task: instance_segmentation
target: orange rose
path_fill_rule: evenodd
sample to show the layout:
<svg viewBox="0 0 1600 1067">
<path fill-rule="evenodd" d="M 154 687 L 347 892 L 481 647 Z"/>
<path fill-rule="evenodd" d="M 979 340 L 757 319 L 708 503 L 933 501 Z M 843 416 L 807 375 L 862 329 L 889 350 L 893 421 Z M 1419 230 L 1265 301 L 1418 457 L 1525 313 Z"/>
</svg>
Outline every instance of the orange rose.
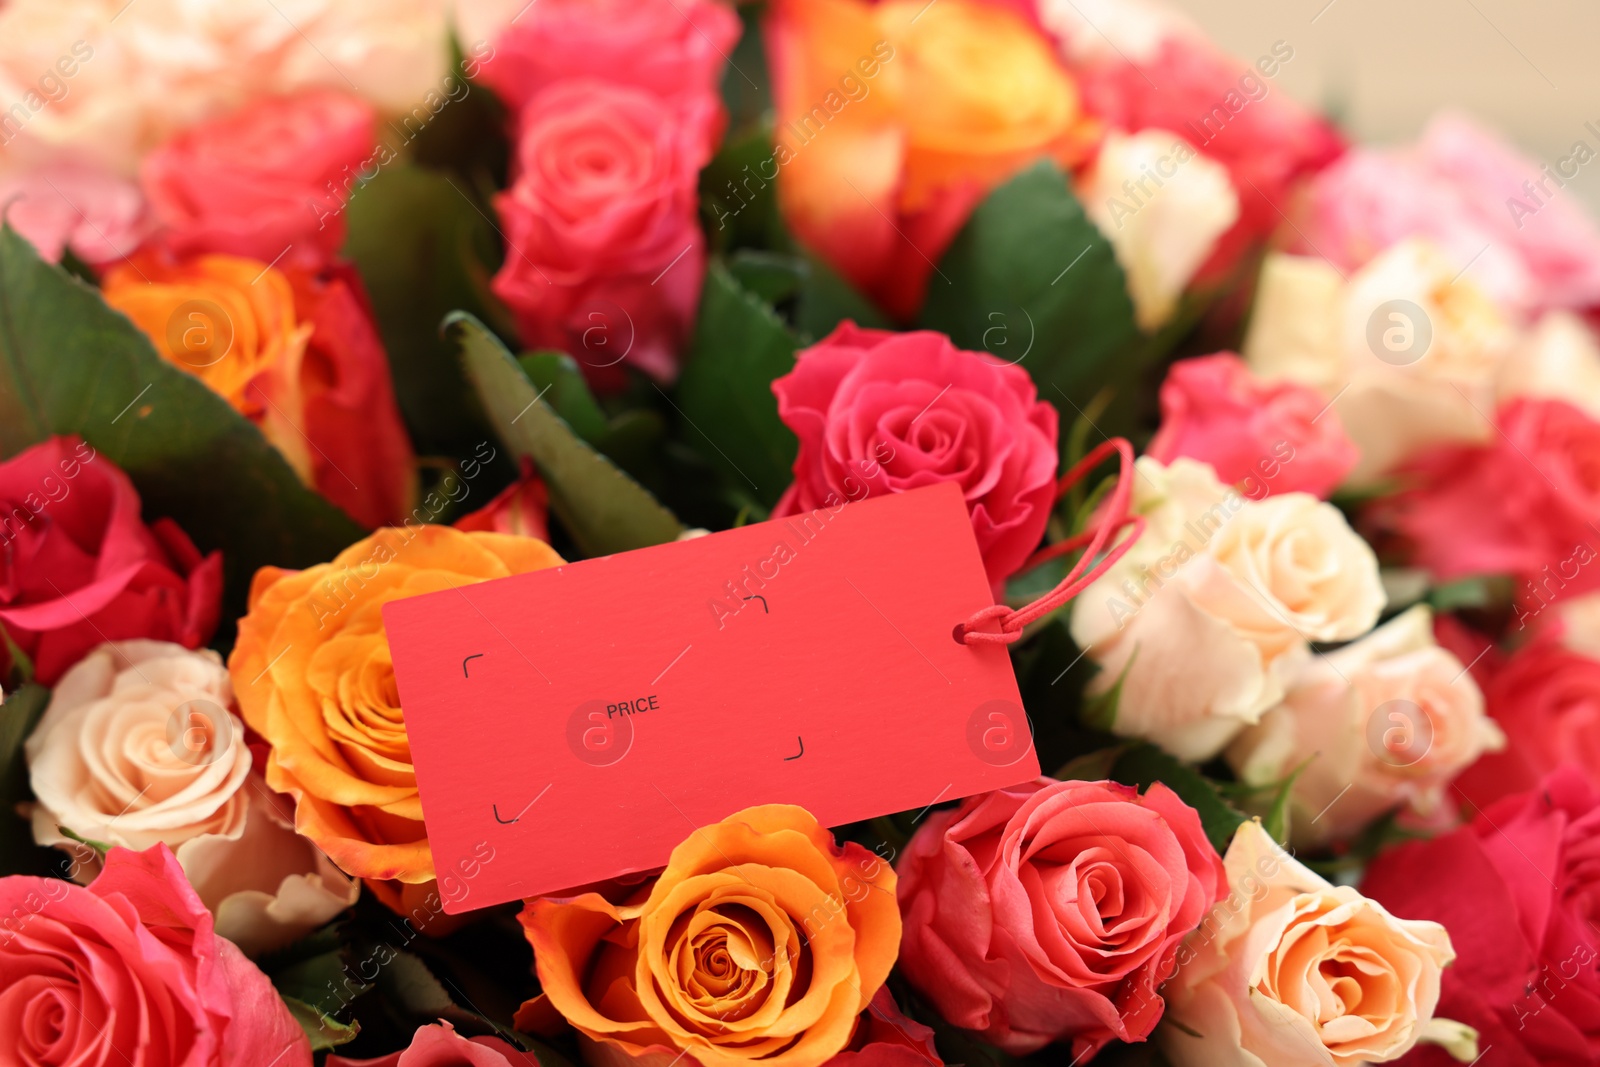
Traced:
<svg viewBox="0 0 1600 1067">
<path fill-rule="evenodd" d="M 591 1062 L 696 1062 L 703 1067 L 817 1067 L 847 1047 L 860 1014 L 885 981 L 895 961 L 901 930 L 893 870 L 882 859 L 854 843 L 836 846 L 829 832 L 801 807 L 768 805 L 750 808 L 695 832 L 674 851 L 664 871 L 616 905 L 598 893 L 528 901 L 521 918 L 534 953 L 543 993 L 519 1012 L 518 1025 L 526 1030 L 554 1008 L 591 1043 Z"/>
<path fill-rule="evenodd" d="M 775 152 L 762 177 L 782 176 L 778 191 L 788 221 L 800 238 L 894 314 L 908 319 L 921 303 L 932 266 L 983 194 L 1032 161 L 1048 156 L 1068 167 L 1082 158 L 1093 137 L 1095 124 L 1082 113 L 1077 88 L 1043 34 L 1014 12 L 977 0 L 885 0 L 776 0 L 768 27 L 778 115 Z"/>
<path fill-rule="evenodd" d="M 102 289 L 106 302 L 126 314 L 149 336 L 161 357 L 198 377 L 262 430 L 304 483 L 316 489 L 366 527 L 403 521 L 415 498 L 414 458 L 394 398 L 387 359 L 353 270 L 338 265 L 325 271 L 281 271 L 257 260 L 225 255 L 203 255 L 179 260 L 146 252 L 107 271 Z"/>
<path fill-rule="evenodd" d="M 420 525 L 381 529 L 346 549 L 334 561 L 296 572 L 266 566 L 256 573 L 229 667 L 243 719 L 271 746 L 264 773 L 269 786 L 295 797 L 295 829 L 319 845 L 340 868 L 367 881 L 379 898 L 398 911 L 416 894 L 403 894 L 402 886 L 429 883 L 435 874 L 381 612 L 382 605 L 391 600 L 559 565 L 565 562 L 547 545 L 531 538 Z"/>
</svg>

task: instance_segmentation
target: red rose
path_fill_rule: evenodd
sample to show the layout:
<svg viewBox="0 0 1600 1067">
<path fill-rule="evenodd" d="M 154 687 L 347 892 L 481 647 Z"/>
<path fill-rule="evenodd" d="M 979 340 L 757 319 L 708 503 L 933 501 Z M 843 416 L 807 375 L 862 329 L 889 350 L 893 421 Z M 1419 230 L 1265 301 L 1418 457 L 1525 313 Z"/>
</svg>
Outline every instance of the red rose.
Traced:
<svg viewBox="0 0 1600 1067">
<path fill-rule="evenodd" d="M 1270 493 L 1307 492 L 1326 499 L 1356 464 L 1359 454 L 1323 395 L 1308 386 L 1290 382 L 1268 383 L 1253 377 L 1243 361 L 1234 353 L 1220 353 L 1173 364 L 1160 390 L 1162 424 L 1145 453 L 1165 464 L 1182 455 L 1210 464 L 1223 484 L 1243 485 L 1247 495 L 1258 499 Z"/>
<path fill-rule="evenodd" d="M 219 252 L 280 264 L 322 264 L 337 253 L 346 235 L 342 206 L 365 168 L 374 164 L 376 114 L 364 100 L 330 91 L 317 91 L 290 97 L 257 99 L 225 117 L 189 128 L 150 154 L 141 167 L 141 183 L 156 217 L 167 231 L 157 238 L 179 255 Z"/>
<path fill-rule="evenodd" d="M 1508 574 L 1538 584 L 1543 570 L 1571 560 L 1582 545 L 1591 557 L 1600 540 L 1600 425 L 1578 408 L 1560 400 L 1516 399 L 1497 412 L 1498 432 L 1484 445 L 1443 447 L 1419 458 L 1405 472 L 1417 486 L 1380 506 L 1374 515 L 1393 526 L 1413 544 L 1416 561 L 1444 581 L 1475 574 Z M 1575 580 L 1562 585 L 1564 597 L 1596 587 L 1600 570 L 1572 568 Z"/>
<path fill-rule="evenodd" d="M 524 458 L 520 477 L 481 508 L 462 517 L 452 524 L 457 530 L 492 532 L 531 537 L 548 542 L 548 489 L 538 476 L 530 459 Z"/>
<path fill-rule="evenodd" d="M 556 347 L 579 359 L 588 374 L 618 385 L 622 379 L 615 366 L 624 359 L 663 381 L 675 376 L 677 351 L 687 334 L 698 301 L 705 268 L 704 240 L 696 220 L 698 175 L 711 150 L 703 131 L 680 121 L 659 99 L 639 90 L 596 81 L 576 80 L 559 83 L 541 93 L 523 113 L 513 186 L 495 199 L 509 247 L 492 289 L 517 313 L 524 347 Z"/>
<path fill-rule="evenodd" d="M 103 642 L 139 638 L 173 641 L 195 649 L 207 643 L 219 620 L 223 563 L 219 552 L 203 557 L 182 530 L 168 518 L 144 524 L 139 497 L 126 474 L 75 437 L 57 437 L 28 449 L 0 465 L 0 628 L 34 663 L 37 680 L 50 686 L 88 651 Z"/>
<path fill-rule="evenodd" d="M 1600 834 L 1600 792 L 1579 772 L 1569 767 L 1547 776 L 1534 790 L 1506 798 L 1485 810 L 1473 824 L 1433 840 L 1411 842 L 1381 853 L 1368 870 L 1360 889 L 1397 914 L 1444 924 L 1458 957 L 1444 973 L 1436 1015 L 1477 1028 L 1479 1045 L 1499 1067 L 1589 1067 L 1600 1062 L 1600 938 L 1593 923 L 1600 915 L 1600 865 L 1595 862 Z M 1441 1067 L 1452 1062 L 1442 1050 L 1420 1047 L 1414 1062 Z"/>
<path fill-rule="evenodd" d="M 1198 815 L 1165 786 L 1156 783 L 1143 795 L 1122 784 L 1041 780 L 967 799 L 958 808 L 933 815 L 915 834 L 898 869 L 904 929 L 899 965 L 912 984 L 953 1024 L 977 1031 L 1007 1051 L 1020 1054 L 1071 1037 L 1075 1059 L 1084 1059 L 1114 1038 L 1131 1042 L 1147 1037 L 1165 1009 L 1156 987 L 1172 973 L 1179 944 L 1227 889 L 1223 864 L 1204 834 Z"/>
<path fill-rule="evenodd" d="M 466 1038 L 456 1033 L 450 1022 L 420 1026 L 407 1049 L 379 1058 L 354 1060 L 335 1055 L 329 1057 L 326 1067 L 541 1067 L 534 1054 L 522 1052 L 499 1038 L 481 1037 Z"/>
<path fill-rule="evenodd" d="M 777 518 L 875 494 L 900 492 L 950 480 L 962 486 L 989 580 L 997 585 L 1023 565 L 1043 535 L 1056 494 L 1058 420 L 1054 407 L 1039 400 L 1028 373 L 989 355 L 956 349 L 945 335 L 924 331 L 902 334 L 865 329 L 846 321 L 824 340 L 799 353 L 794 370 L 773 382 L 781 418 L 800 439 L 794 481 L 772 512 Z"/>
<path fill-rule="evenodd" d="M 215 935 L 213 921 L 165 844 L 141 852 L 112 848 L 99 875 L 87 889 L 60 879 L 18 876 L 0 879 L 0 1020 L 4 1020 L 7 1059 L 32 1065 L 115 1064 L 136 1067 L 310 1067 L 313 1057 L 306 1037 L 267 979 L 233 944 Z"/>
</svg>

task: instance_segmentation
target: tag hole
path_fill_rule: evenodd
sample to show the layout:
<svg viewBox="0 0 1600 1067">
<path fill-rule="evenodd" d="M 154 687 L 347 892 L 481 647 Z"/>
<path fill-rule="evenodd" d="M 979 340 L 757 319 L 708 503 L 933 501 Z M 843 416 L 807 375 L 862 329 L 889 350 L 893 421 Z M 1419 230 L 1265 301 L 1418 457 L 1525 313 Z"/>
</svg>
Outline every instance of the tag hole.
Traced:
<svg viewBox="0 0 1600 1067">
<path fill-rule="evenodd" d="M 954 626 L 952 633 L 953 638 L 957 644 L 965 645 L 964 634 L 964 629 L 965 623 L 959 623 Z"/>
</svg>

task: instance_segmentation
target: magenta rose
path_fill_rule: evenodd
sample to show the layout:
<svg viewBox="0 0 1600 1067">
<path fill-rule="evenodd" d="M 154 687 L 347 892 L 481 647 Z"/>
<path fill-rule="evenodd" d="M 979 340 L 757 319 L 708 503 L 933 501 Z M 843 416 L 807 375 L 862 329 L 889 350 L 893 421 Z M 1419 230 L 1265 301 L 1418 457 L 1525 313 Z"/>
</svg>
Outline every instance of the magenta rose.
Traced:
<svg viewBox="0 0 1600 1067">
<path fill-rule="evenodd" d="M 49 686 L 86 653 L 103 642 L 139 638 L 170 641 L 195 649 L 207 643 L 219 620 L 223 563 L 219 552 L 203 557 L 178 525 L 167 518 L 144 524 L 139 496 L 125 473 L 78 438 L 57 436 L 0 464 L 0 628 L 33 661 L 37 680 Z"/>
<path fill-rule="evenodd" d="M 969 798 L 957 808 L 934 815 L 916 832 L 899 867 L 898 893 L 905 925 L 899 965 L 910 982 L 952 1023 L 979 1032 L 1006 1051 L 1025 1054 L 1054 1041 L 1071 1039 L 1074 1060 L 1082 1061 L 1111 1040 L 1136 1041 L 1146 1039 L 1165 1009 L 1157 987 L 1172 973 L 1179 944 L 1227 889 L 1223 864 L 1203 832 L 1198 815 L 1164 785 L 1154 784 L 1145 794 L 1116 783 L 1041 780 Z"/>
<path fill-rule="evenodd" d="M 1178 362 L 1171 367 L 1160 391 L 1161 425 L 1145 453 L 1166 465 L 1181 455 L 1210 464 L 1222 483 L 1241 486 L 1246 494 L 1257 499 L 1272 493 L 1305 492 L 1326 499 L 1356 464 L 1358 453 L 1326 399 L 1313 388 L 1292 382 L 1269 383 L 1255 378 L 1237 355 L 1227 352 Z"/>
<path fill-rule="evenodd" d="M 1485 1063 L 1505 1067 L 1589 1067 L 1600 1062 L 1600 936 L 1594 924 L 1600 917 L 1600 869 L 1595 848 L 1600 840 L 1600 791 L 1578 770 L 1568 767 L 1548 775 L 1534 787 L 1490 806 L 1470 825 L 1429 841 L 1412 841 L 1381 853 L 1367 870 L 1360 890 L 1400 916 L 1442 923 L 1458 958 L 1444 972 L 1435 1016 L 1475 1027 Z M 1421 1046 L 1409 1061 L 1427 1067 L 1445 1067 L 1453 1062 L 1441 1049 Z"/>
<path fill-rule="evenodd" d="M 336 255 L 345 238 L 344 202 L 360 183 L 373 177 L 381 157 L 376 154 L 375 112 L 363 99 L 331 91 L 314 91 L 291 97 L 260 97 L 227 116 L 189 128 L 150 154 L 141 166 L 141 182 L 156 219 L 166 230 L 157 238 L 179 255 L 219 252 L 268 262 L 318 267 Z"/>
<path fill-rule="evenodd" d="M 459 1035 L 449 1022 L 419 1026 L 407 1049 L 379 1058 L 355 1060 L 335 1055 L 329 1057 L 326 1067 L 541 1067 L 533 1054 L 520 1051 L 501 1039 L 483 1036 L 468 1038 Z"/>
<path fill-rule="evenodd" d="M 613 386 L 623 381 L 617 364 L 626 360 L 661 380 L 671 380 L 697 305 L 705 269 L 704 240 L 696 219 L 698 173 L 710 156 L 704 131 L 683 123 L 661 100 L 640 90 L 591 80 L 562 81 L 541 93 L 524 114 L 517 145 L 514 182 L 496 201 L 508 247 L 492 288 L 517 314 L 524 347 L 560 348 L 577 358 L 591 379 Z"/>
<path fill-rule="evenodd" d="M 773 511 L 774 518 L 798 514 L 846 500 L 954 481 L 962 487 L 988 577 L 997 586 L 1020 567 L 1041 541 L 1056 494 L 1058 420 L 1054 407 L 1039 400 L 1028 372 L 983 353 L 958 350 L 946 336 L 928 330 L 902 334 L 861 328 L 845 321 L 826 338 L 799 353 L 794 370 L 773 382 L 781 418 L 800 440 L 793 482 Z"/>
<path fill-rule="evenodd" d="M 266 978 L 234 945 L 214 934 L 213 921 L 165 844 L 140 852 L 111 848 L 99 876 L 86 888 L 58 879 L 18 876 L 0 878 L 0 1049 L 30 1067 L 100 1064 L 138 1067 L 311 1067 L 309 1041 Z"/>
</svg>

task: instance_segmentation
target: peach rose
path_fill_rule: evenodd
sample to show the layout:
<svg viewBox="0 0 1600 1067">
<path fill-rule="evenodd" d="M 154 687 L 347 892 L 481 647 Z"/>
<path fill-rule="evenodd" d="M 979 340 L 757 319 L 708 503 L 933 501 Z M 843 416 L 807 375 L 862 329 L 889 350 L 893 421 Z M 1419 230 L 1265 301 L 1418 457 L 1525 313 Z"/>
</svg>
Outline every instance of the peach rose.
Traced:
<svg viewBox="0 0 1600 1067">
<path fill-rule="evenodd" d="M 269 786 L 295 797 L 295 829 L 315 842 L 347 873 L 365 879 L 382 901 L 398 910 L 422 890 L 405 895 L 402 886 L 420 886 L 435 878 L 417 786 L 381 614 L 382 605 L 391 600 L 559 565 L 565 562 L 547 544 L 530 538 L 421 525 L 381 529 L 344 550 L 331 562 L 295 572 L 267 566 L 256 573 L 229 665 L 244 720 L 272 747 L 264 773 Z"/>
<path fill-rule="evenodd" d="M 1181 457 L 1167 467 L 1145 456 L 1137 462 L 1132 511 L 1145 517 L 1146 529 L 1136 546 L 1076 600 L 1071 619 L 1072 638 L 1102 668 L 1089 690 L 1099 694 L 1122 682 L 1113 730 L 1120 735 L 1146 738 L 1183 759 L 1202 760 L 1219 753 L 1235 735 L 1282 699 L 1287 686 L 1309 656 L 1308 641 L 1349 641 L 1375 624 L 1385 601 L 1373 552 L 1334 507 L 1304 493 L 1275 494 L 1257 502 L 1220 483 L 1210 466 Z"/>
<path fill-rule="evenodd" d="M 894 871 L 877 856 L 852 842 L 840 847 L 804 808 L 767 804 L 742 811 L 695 832 L 674 850 L 663 873 L 615 902 L 597 892 L 528 901 L 521 918 L 533 950 L 543 993 L 518 1014 L 519 1027 L 551 1006 L 580 1032 L 592 1062 L 622 1062 L 635 1057 L 663 1065 L 682 1059 L 708 1067 L 818 1067 L 848 1046 L 858 1021 L 894 965 L 901 932 Z"/>
<path fill-rule="evenodd" d="M 1168 1012 L 1156 1035 L 1172 1067 L 1349 1067 L 1398 1059 L 1421 1041 L 1440 1042 L 1465 1061 L 1476 1055 L 1476 1034 L 1468 1028 L 1432 1017 L 1440 995 L 1441 970 L 1455 958 L 1448 933 L 1438 922 L 1399 919 L 1349 886 L 1333 886 L 1283 852 L 1256 821 L 1240 826 L 1224 858 L 1230 891 L 1179 950 L 1177 974 L 1163 987 Z"/>
<path fill-rule="evenodd" d="M 1310 662 L 1292 685 L 1284 700 L 1232 743 L 1226 757 L 1244 782 L 1263 784 L 1281 780 L 1300 767 L 1291 792 L 1294 841 L 1309 844 L 1350 837 L 1385 812 L 1401 806 L 1424 818 L 1442 813 L 1450 782 L 1484 753 L 1502 748 L 1506 738 L 1485 712 L 1483 695 L 1461 661 L 1434 641 L 1430 609 L 1419 604 L 1355 642 Z"/>
<path fill-rule="evenodd" d="M 214 651 L 194 652 L 166 642 L 138 640 L 102 645 L 63 675 L 25 748 L 36 803 L 32 821 L 36 841 L 73 853 L 72 876 L 86 884 L 102 866 L 91 850 L 64 837 L 58 826 L 90 839 L 141 851 L 159 842 L 170 846 L 196 892 L 216 917 L 216 931 L 251 955 L 287 945 L 354 903 L 359 889 L 281 818 L 272 796 L 253 772 L 242 724 L 231 714 L 232 694 L 227 671 Z"/>
<path fill-rule="evenodd" d="M 1415 238 L 1393 246 L 1345 281 L 1334 265 L 1319 260 L 1275 254 L 1264 263 L 1243 355 L 1256 373 L 1268 379 L 1287 379 L 1314 386 L 1336 405 L 1344 426 L 1360 452 L 1360 461 L 1348 479 L 1351 486 L 1369 485 L 1431 445 L 1485 441 L 1493 432 L 1487 418 L 1493 414 L 1496 380 L 1517 338 L 1511 321 L 1431 243 Z"/>
</svg>

